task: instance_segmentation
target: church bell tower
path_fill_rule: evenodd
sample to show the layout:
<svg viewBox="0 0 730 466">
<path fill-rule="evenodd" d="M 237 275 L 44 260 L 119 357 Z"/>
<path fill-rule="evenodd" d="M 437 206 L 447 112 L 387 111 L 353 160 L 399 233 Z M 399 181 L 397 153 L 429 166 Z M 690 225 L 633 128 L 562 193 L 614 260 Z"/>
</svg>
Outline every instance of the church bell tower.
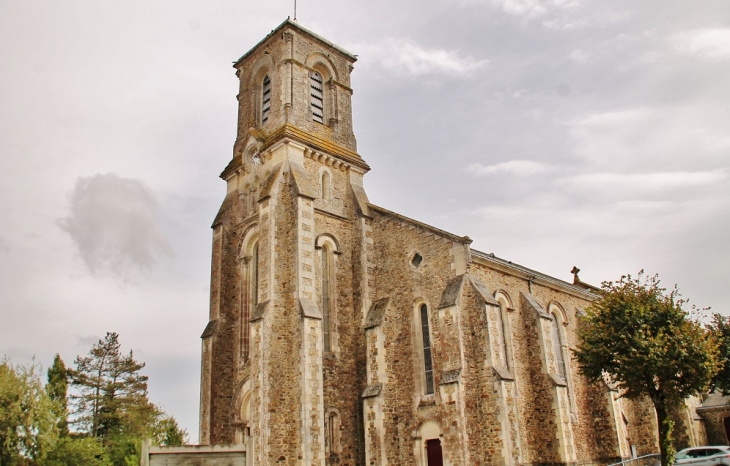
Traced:
<svg viewBox="0 0 730 466">
<path fill-rule="evenodd" d="M 220 175 L 227 184 L 227 193 L 213 225 L 210 319 L 202 337 L 200 444 L 245 444 L 250 465 L 304 465 L 355 464 L 363 455 L 359 395 L 365 386 L 362 311 L 366 307 L 367 287 L 360 284 L 365 273 L 361 258 L 366 244 L 364 219 L 368 214 L 368 201 L 361 182 L 369 167 L 357 152 L 352 124 L 350 75 L 357 57 L 288 19 L 233 64 L 239 81 L 237 134 L 232 159 Z"/>
</svg>

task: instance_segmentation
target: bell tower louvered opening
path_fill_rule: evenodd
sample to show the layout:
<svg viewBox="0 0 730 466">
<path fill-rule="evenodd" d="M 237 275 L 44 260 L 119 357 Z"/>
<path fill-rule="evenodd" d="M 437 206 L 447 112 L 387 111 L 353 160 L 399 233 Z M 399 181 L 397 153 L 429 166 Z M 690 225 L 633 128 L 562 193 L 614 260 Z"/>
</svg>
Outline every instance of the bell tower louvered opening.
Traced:
<svg viewBox="0 0 730 466">
<path fill-rule="evenodd" d="M 262 93 L 262 118 L 261 116 L 262 125 L 265 124 L 268 120 L 270 110 L 271 100 L 271 81 L 268 75 L 266 75 L 263 80 Z"/>
<path fill-rule="evenodd" d="M 322 75 L 318 71 L 313 71 L 310 75 L 310 101 L 313 121 L 324 124 L 324 106 L 323 83 Z"/>
</svg>

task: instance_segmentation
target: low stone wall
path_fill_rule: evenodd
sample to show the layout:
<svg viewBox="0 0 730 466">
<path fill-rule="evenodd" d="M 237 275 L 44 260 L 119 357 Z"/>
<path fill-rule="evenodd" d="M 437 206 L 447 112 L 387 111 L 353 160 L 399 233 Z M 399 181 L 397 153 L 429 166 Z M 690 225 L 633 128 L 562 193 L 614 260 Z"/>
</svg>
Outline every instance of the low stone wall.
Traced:
<svg viewBox="0 0 730 466">
<path fill-rule="evenodd" d="M 218 445 L 214 446 L 200 445 L 195 445 L 176 447 L 168 447 L 150 446 L 149 442 L 145 441 L 142 446 L 140 466 L 246 466 L 246 450 L 244 445 Z"/>
</svg>

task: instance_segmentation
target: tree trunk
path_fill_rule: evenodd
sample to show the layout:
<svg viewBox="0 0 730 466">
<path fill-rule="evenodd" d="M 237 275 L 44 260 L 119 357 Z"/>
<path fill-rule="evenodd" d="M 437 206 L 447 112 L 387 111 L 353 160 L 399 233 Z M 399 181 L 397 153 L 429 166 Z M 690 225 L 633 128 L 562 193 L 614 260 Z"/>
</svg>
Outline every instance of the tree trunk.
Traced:
<svg viewBox="0 0 730 466">
<path fill-rule="evenodd" d="M 670 466 L 674 461 L 675 451 L 673 445 L 672 435 L 674 423 L 668 414 L 668 409 L 663 403 L 654 401 L 655 408 L 657 415 L 659 434 L 659 441 L 662 466 Z"/>
</svg>

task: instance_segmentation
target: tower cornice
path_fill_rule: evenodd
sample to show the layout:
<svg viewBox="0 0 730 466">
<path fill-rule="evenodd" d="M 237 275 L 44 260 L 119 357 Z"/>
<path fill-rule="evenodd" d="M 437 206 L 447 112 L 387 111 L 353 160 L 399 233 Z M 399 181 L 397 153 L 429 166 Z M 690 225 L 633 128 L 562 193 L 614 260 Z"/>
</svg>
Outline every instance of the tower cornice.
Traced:
<svg viewBox="0 0 730 466">
<path fill-rule="evenodd" d="M 295 29 L 305 34 L 326 46 L 336 50 L 348 58 L 354 63 L 358 59 L 355 55 L 331 42 L 288 18 L 273 30 L 263 39 L 233 63 L 233 68 L 238 68 L 241 62 L 247 58 L 251 54 L 263 44 L 283 30 L 288 27 Z"/>
</svg>

